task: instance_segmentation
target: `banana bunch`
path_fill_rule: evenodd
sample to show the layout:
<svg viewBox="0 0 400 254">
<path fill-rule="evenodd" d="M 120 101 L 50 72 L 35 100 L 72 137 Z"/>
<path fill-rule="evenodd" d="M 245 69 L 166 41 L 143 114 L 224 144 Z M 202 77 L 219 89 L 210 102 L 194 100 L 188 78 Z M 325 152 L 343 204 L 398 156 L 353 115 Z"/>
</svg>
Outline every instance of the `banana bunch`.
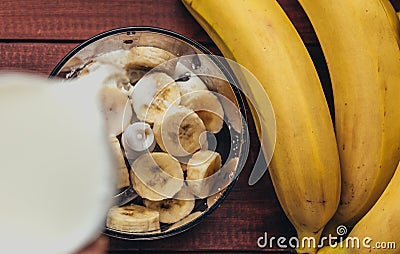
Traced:
<svg viewBox="0 0 400 254">
<path fill-rule="evenodd" d="M 340 191 L 340 172 L 338 152 L 331 118 L 321 85 L 311 59 L 301 39 L 289 19 L 276 1 L 246 0 L 219 1 L 211 0 L 182 0 L 185 6 L 211 37 L 224 55 L 247 68 L 260 81 L 272 104 L 276 118 L 276 147 L 270 166 L 270 174 L 279 200 L 287 216 L 296 228 L 300 241 L 305 237 L 314 237 L 318 240 L 326 223 L 331 219 L 338 206 Z M 261 119 L 267 118 L 263 109 L 265 103 L 248 83 L 241 83 L 244 94 L 250 94 L 255 99 L 251 102 L 258 111 Z M 302 248 L 298 251 L 304 253 L 315 253 L 315 248 Z M 259 123 L 268 131 L 272 127 L 262 120 Z M 264 147 L 268 147 L 268 139 L 261 140 Z"/>
<path fill-rule="evenodd" d="M 399 240 L 400 223 L 397 218 L 399 206 L 396 200 L 400 190 L 398 180 L 400 172 L 395 175 L 386 191 L 382 194 L 392 177 L 400 160 L 400 23 L 397 15 L 389 0 L 340 0 L 336 1 L 322 0 L 299 0 L 314 27 L 327 61 L 333 88 L 335 107 L 336 142 L 318 80 L 303 44 L 286 16 L 275 1 L 248 0 L 232 1 L 228 5 L 222 1 L 192 0 L 182 0 L 185 6 L 211 37 L 224 55 L 247 67 L 261 82 L 272 103 L 276 115 L 277 133 L 276 147 L 270 166 L 270 174 L 280 202 L 286 214 L 297 230 L 299 237 L 314 236 L 317 240 L 327 222 L 326 232 L 331 233 L 338 225 L 355 226 L 350 236 L 369 236 L 384 240 Z M 370 250 L 332 250 L 324 247 L 320 253 L 371 253 Z M 263 104 L 254 96 L 253 104 L 260 112 Z M 251 95 L 252 88 L 243 83 L 243 91 Z M 315 249 L 309 250 L 298 248 L 299 253 L 315 253 Z M 266 124 L 261 111 L 260 125 Z M 397 253 L 394 249 L 378 253 Z M 339 193 L 341 193 L 339 206 L 336 210 Z"/>
<path fill-rule="evenodd" d="M 399 253 L 399 250 L 395 248 L 377 248 L 376 241 L 383 243 L 394 243 L 393 247 L 399 247 L 395 245 L 399 242 L 400 230 L 400 216 L 400 207 L 398 204 L 398 198 L 400 195 L 400 163 L 393 177 L 385 190 L 378 200 L 368 212 L 356 225 L 349 234 L 347 239 L 357 238 L 361 240 L 360 248 L 343 245 L 338 244 L 336 248 L 330 247 L 325 247 L 319 250 L 317 254 L 362 254 L 367 253 L 374 254 L 376 253 L 395 254 Z M 365 239 L 371 239 L 371 241 L 361 242 Z"/>
<path fill-rule="evenodd" d="M 340 157 L 342 178 L 341 201 L 337 211 L 334 217 L 327 228 L 327 233 L 331 233 L 339 225 L 354 226 L 371 208 L 376 202 L 386 187 L 393 175 L 400 158 L 400 65 L 399 32 L 400 23 L 393 8 L 388 0 L 338 0 L 333 5 L 331 1 L 321 0 L 317 1 L 305 0 L 299 0 L 310 19 L 320 42 L 327 62 L 332 82 L 335 106 L 335 114 L 336 134 Z"/>
</svg>

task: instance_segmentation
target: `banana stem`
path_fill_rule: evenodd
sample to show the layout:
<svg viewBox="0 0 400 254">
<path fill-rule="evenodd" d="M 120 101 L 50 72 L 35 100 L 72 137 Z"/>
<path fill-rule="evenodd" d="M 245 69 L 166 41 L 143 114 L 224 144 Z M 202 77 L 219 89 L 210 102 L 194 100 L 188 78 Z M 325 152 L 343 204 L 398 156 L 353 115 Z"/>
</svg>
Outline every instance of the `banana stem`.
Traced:
<svg viewBox="0 0 400 254">
<path fill-rule="evenodd" d="M 299 254 L 313 254 L 317 253 L 317 250 L 320 239 L 322 233 L 322 229 L 316 232 L 308 232 L 306 231 L 302 232 L 298 232 L 299 246 L 295 251 Z"/>
</svg>

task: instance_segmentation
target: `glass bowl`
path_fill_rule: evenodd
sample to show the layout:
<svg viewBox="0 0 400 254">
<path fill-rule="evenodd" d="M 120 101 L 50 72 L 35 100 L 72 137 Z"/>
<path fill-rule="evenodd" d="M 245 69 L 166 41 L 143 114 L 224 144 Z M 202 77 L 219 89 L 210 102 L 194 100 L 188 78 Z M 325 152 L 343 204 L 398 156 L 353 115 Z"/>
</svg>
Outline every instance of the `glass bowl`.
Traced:
<svg viewBox="0 0 400 254">
<path fill-rule="evenodd" d="M 225 100 L 220 100 L 224 110 L 224 124 L 222 130 L 212 138 L 216 142 L 214 150 L 221 154 L 223 168 L 227 168 L 224 173 L 230 180 L 214 190 L 215 195 L 195 199 L 194 209 L 189 216 L 175 224 L 169 224 L 161 223 L 161 229 L 157 231 L 136 233 L 117 230 L 105 227 L 104 234 L 113 237 L 132 240 L 157 239 L 174 235 L 183 232 L 196 225 L 217 208 L 230 192 L 247 158 L 249 142 L 246 123 L 244 102 L 238 88 L 236 79 L 223 59 L 216 56 L 200 44 L 172 31 L 151 27 L 125 27 L 108 31 L 95 36 L 82 43 L 71 51 L 59 62 L 49 76 L 67 79 L 75 78 L 82 67 L 100 55 L 117 50 L 129 50 L 135 47 L 151 46 L 165 50 L 173 54 L 204 82 L 209 90 L 220 95 Z M 130 203 L 142 205 L 142 201 L 140 197 Z M 234 105 L 233 109 L 230 104 Z"/>
</svg>

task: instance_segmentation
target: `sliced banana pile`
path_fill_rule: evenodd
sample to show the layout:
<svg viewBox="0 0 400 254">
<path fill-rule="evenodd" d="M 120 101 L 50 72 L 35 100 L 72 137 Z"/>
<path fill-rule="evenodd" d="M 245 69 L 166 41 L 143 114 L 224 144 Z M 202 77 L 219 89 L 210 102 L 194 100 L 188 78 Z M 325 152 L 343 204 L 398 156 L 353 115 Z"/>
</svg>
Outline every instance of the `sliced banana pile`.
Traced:
<svg viewBox="0 0 400 254">
<path fill-rule="evenodd" d="M 128 205 L 111 208 L 108 214 L 106 225 L 109 229 L 133 233 L 156 232 L 176 228 L 198 217 L 206 208 L 198 209 L 195 200 L 209 196 L 213 184 L 205 179 L 216 173 L 221 167 L 221 158 L 220 153 L 208 150 L 207 132 L 215 134 L 223 129 L 224 110 L 217 95 L 208 89 L 205 83 L 187 67 L 172 53 L 159 48 L 148 46 L 138 46 L 127 50 L 118 50 L 100 55 L 80 70 L 78 77 L 93 82 L 97 82 L 103 85 L 100 95 L 100 110 L 104 115 L 114 157 L 117 176 L 117 189 L 132 186 L 140 197 Z M 201 204 L 208 206 L 205 198 Z"/>
</svg>

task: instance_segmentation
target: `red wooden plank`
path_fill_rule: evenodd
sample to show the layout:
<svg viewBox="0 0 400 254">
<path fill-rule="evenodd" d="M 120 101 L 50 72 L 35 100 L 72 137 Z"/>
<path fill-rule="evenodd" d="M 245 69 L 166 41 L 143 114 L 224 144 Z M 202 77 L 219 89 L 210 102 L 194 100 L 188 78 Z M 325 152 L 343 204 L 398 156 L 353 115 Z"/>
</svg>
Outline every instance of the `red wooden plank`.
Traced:
<svg viewBox="0 0 400 254">
<path fill-rule="evenodd" d="M 200 42 L 210 42 L 209 37 L 191 16 L 179 0 L 162 0 L 132 1 L 128 0 L 112 1 L 103 0 L 89 1 L 72 0 L 68 1 L 34 0 L 24 0 L 22 1 L 1 1 L 0 6 L 0 39 L 16 39 L 20 38 L 29 39 L 56 40 L 54 39 L 84 40 L 94 35 L 113 28 L 128 26 L 155 26 L 175 31 Z M 280 0 L 279 2 L 284 6 L 306 42 L 315 42 L 315 38 L 304 14 L 297 2 L 292 0 Z"/>
<path fill-rule="evenodd" d="M 132 1 L 128 0 L 110 1 L 105 0 L 89 1 L 72 0 L 68 1 L 34 0 L 21 0 L 19 1 L 1 1 L 0 7 L 0 39 L 10 39 L 66 40 L 85 40 L 97 34 L 110 29 L 127 26 L 154 26 L 172 30 L 200 42 L 210 42 L 210 38 L 191 16 L 184 7 L 179 0 L 160 0 Z M 306 16 L 296 0 L 278 0 L 296 27 L 306 43 L 313 43 L 317 42 L 314 32 Z M 400 0 L 391 0 L 396 9 L 400 10 Z"/>
<path fill-rule="evenodd" d="M 0 39 L 14 39 L 18 38 L 31 39 L 52 39 L 85 40 L 92 36 L 107 30 L 119 27 L 132 26 L 154 26 L 172 30 L 199 41 L 210 41 L 209 38 L 180 2 L 175 0 L 151 1 L 132 1 L 128 0 L 112 1 L 105 0 L 89 1 L 72 0 L 68 1 L 36 0 L 25 0 L 23 1 L 1 1 L 0 6 Z"/>
<path fill-rule="evenodd" d="M 68 52 L 74 48 L 78 44 L 72 43 L 59 44 L 51 43 L 0 43 L 0 70 L 4 71 L 8 70 L 21 71 L 28 71 L 48 75 L 56 65 Z"/>
</svg>

